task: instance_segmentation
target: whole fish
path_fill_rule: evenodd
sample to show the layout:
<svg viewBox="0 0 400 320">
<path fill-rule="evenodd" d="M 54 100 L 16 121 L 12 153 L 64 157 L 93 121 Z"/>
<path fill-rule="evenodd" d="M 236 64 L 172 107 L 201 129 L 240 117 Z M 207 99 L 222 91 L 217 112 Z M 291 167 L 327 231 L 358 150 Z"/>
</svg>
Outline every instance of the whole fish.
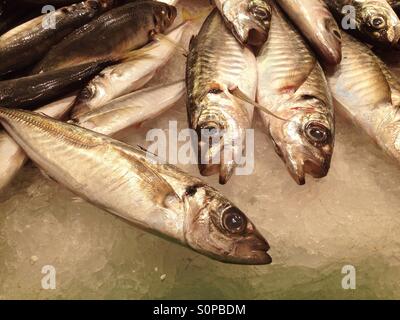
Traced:
<svg viewBox="0 0 400 320">
<path fill-rule="evenodd" d="M 267 264 L 272 261 L 268 253 L 269 245 L 245 214 L 216 190 L 207 185 L 199 179 L 184 173 L 174 166 L 154 163 L 158 160 L 143 151 L 105 136 L 72 124 L 68 124 L 30 112 L 0 108 L 0 121 L 8 132 L 25 151 L 32 160 L 49 176 L 76 194 L 99 207 L 130 221 L 144 230 L 158 234 L 180 243 L 202 254 L 226 263 L 251 264 Z"/>
<path fill-rule="evenodd" d="M 330 9 L 337 17 L 341 19 L 341 25 L 347 27 L 345 28 L 352 32 L 352 19 L 354 14 L 354 26 L 358 34 L 364 39 L 375 45 L 380 45 L 389 47 L 400 48 L 400 22 L 399 18 L 386 0 L 325 0 Z"/>
<path fill-rule="evenodd" d="M 7 187 L 12 182 L 14 178 L 19 172 L 28 159 L 27 155 L 19 145 L 2 129 L 0 132 L 0 191 Z M 77 95 L 71 95 L 36 110 L 36 112 L 58 119 L 64 117 L 68 112 L 72 106 Z"/>
<path fill-rule="evenodd" d="M 85 83 L 107 66 L 114 62 L 108 60 L 88 63 L 33 75 L 16 79 L 0 81 L 0 106 L 14 108 L 35 108 L 40 105 L 55 99 L 81 87 L 83 83 Z"/>
<path fill-rule="evenodd" d="M 36 67 L 33 72 L 38 73 L 42 71 L 48 71 L 86 62 L 91 62 L 95 60 L 109 58 L 124 52 L 136 49 L 143 46 L 149 42 L 155 34 L 165 31 L 173 22 L 177 14 L 176 8 L 160 2 L 152 1 L 140 1 L 132 3 L 110 10 L 99 17 L 73 32 L 62 41 L 51 49 L 48 53 Z"/>
<path fill-rule="evenodd" d="M 101 133 L 113 136 L 122 131 L 131 127 L 137 127 L 143 122 L 156 116 L 169 108 L 181 97 L 185 87 L 180 81 L 166 86 L 151 87 L 120 98 L 99 109 L 90 112 L 79 118 L 75 119 L 75 123 L 82 127 Z M 0 191 L 6 187 L 18 173 L 28 158 L 23 150 L 4 131 L 0 133 Z M 63 115 L 70 110 L 76 98 L 75 94 L 36 110 L 38 113 L 59 119 Z"/>
<path fill-rule="evenodd" d="M 168 109 L 177 101 L 182 97 L 186 90 L 185 81 L 179 81 L 171 84 L 147 88 L 118 98 L 99 108 L 86 113 L 73 120 L 80 126 L 107 135 L 111 136 L 132 126 L 137 126 L 149 118 L 154 118 Z"/>
<path fill-rule="evenodd" d="M 248 44 L 258 46 L 263 44 L 267 40 L 271 16 L 271 11 L 270 0 L 214 0 L 217 7 L 223 16 L 225 21 L 239 42 L 243 45 Z"/>
<path fill-rule="evenodd" d="M 157 69 L 165 65 L 172 56 L 176 50 L 175 46 L 168 41 L 179 44 L 184 32 L 191 23 L 185 23 L 172 31 L 166 36 L 168 40 L 164 39 L 153 43 L 144 48 L 144 52 L 143 56 L 131 61 L 111 66 L 105 69 L 97 76 L 83 89 L 78 97 L 73 110 L 73 117 L 77 117 L 84 113 L 102 106 L 114 99 L 138 89 L 144 86 L 154 75 Z"/>
<path fill-rule="evenodd" d="M 350 118 L 357 126 L 361 128 L 388 154 L 397 161 L 400 161 L 400 82 L 398 78 L 392 74 L 384 63 L 365 45 L 348 35 L 343 35 L 343 55 L 344 59 L 336 71 L 328 76 L 328 81 L 337 109 L 343 114 Z"/>
<path fill-rule="evenodd" d="M 300 29 L 302 33 L 309 41 L 313 48 L 326 63 L 335 65 L 341 62 L 341 37 L 340 30 L 334 18 L 323 1 L 324 0 L 277 0 L 277 2 L 283 9 L 291 19 L 296 26 Z"/>
<path fill-rule="evenodd" d="M 214 9 L 205 21 L 199 33 L 190 43 L 190 51 L 188 56 L 186 76 L 188 101 L 187 106 L 189 126 L 197 132 L 199 141 L 198 145 L 199 165 L 200 173 L 206 176 L 219 173 L 220 184 L 225 184 L 233 174 L 244 149 L 246 130 L 251 127 L 254 107 L 235 98 L 229 90 L 236 87 L 249 97 L 254 99 L 257 85 L 257 74 L 255 57 L 250 50 L 240 45 L 230 31 L 225 25 L 218 11 Z M 208 135 L 214 142 L 209 144 L 207 139 L 203 138 Z M 227 160 L 224 156 L 230 152 Z"/>
<path fill-rule="evenodd" d="M 0 76 L 13 71 L 22 69 L 40 60 L 52 46 L 56 44 L 67 35 L 91 20 L 112 5 L 112 0 L 88 0 L 78 4 L 74 4 L 68 7 L 64 7 L 56 11 L 50 15 L 43 15 L 33 19 L 7 32 L 0 37 Z M 52 27 L 50 23 L 56 23 Z"/>
<path fill-rule="evenodd" d="M 318 178 L 326 176 L 328 172 L 334 145 L 334 117 L 332 101 L 322 69 L 313 53 L 297 30 L 285 18 L 279 8 L 274 8 L 269 38 L 263 47 L 257 60 L 259 78 L 257 94 L 258 102 L 286 121 L 281 120 L 262 113 L 261 117 L 277 153 L 285 163 L 291 175 L 298 184 L 304 184 L 306 173 Z"/>
</svg>

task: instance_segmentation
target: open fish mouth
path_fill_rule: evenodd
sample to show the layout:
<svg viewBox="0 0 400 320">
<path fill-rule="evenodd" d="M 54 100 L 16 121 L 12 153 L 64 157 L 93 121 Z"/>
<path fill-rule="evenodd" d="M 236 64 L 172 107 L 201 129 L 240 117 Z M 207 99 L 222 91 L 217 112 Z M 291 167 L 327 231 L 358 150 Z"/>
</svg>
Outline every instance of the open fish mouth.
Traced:
<svg viewBox="0 0 400 320">
<path fill-rule="evenodd" d="M 290 174 L 297 184 L 304 185 L 306 181 L 306 175 L 308 174 L 314 178 L 319 179 L 327 176 L 330 168 L 330 156 L 329 158 L 322 161 L 322 162 L 309 159 L 305 160 L 295 161 L 286 161 L 287 166 Z"/>
</svg>

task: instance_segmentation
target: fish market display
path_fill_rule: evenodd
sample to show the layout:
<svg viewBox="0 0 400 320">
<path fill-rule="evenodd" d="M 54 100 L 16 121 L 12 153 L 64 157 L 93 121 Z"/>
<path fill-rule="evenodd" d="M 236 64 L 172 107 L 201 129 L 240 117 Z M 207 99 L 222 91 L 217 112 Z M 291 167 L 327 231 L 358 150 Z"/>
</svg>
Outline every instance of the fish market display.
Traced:
<svg viewBox="0 0 400 320">
<path fill-rule="evenodd" d="M 341 39 L 340 30 L 336 22 L 323 0 L 277 0 L 277 2 L 289 16 L 294 23 L 300 30 L 323 60 L 329 64 L 336 64 L 340 63 L 341 57 Z"/>
<path fill-rule="evenodd" d="M 184 23 L 168 34 L 166 39 L 155 42 L 144 48 L 142 57 L 139 53 L 138 58 L 132 61 L 112 66 L 105 69 L 96 77 L 83 89 L 78 98 L 73 110 L 73 116 L 76 117 L 86 112 L 100 107 L 114 99 L 140 88 L 152 78 L 157 70 L 167 62 L 176 51 L 175 43 L 178 44 L 189 23 Z"/>
<path fill-rule="evenodd" d="M 284 17 L 276 6 L 273 13 L 269 39 L 263 47 L 257 60 L 259 77 L 257 95 L 258 102 L 286 121 L 262 113 L 261 116 L 267 132 L 273 143 L 277 153 L 285 163 L 291 175 L 298 184 L 305 184 L 305 173 L 317 178 L 327 176 L 333 151 L 334 139 L 334 119 L 332 101 L 323 72 L 316 58 L 302 37 Z"/>
<path fill-rule="evenodd" d="M 241 46 L 224 23 L 218 11 L 214 10 L 204 23 L 198 36 L 192 39 L 188 58 L 186 74 L 188 102 L 188 117 L 190 128 L 195 129 L 199 136 L 198 150 L 199 158 L 199 167 L 201 174 L 207 176 L 219 173 L 220 183 L 225 184 L 234 173 L 237 166 L 236 159 L 240 158 L 244 150 L 245 130 L 251 127 L 253 116 L 253 106 L 235 98 L 228 90 L 237 87 L 250 98 L 255 98 L 257 82 L 256 60 L 251 51 Z M 223 134 L 222 138 L 211 144 L 205 143 L 202 133 L 217 136 Z M 230 152 L 230 158 L 223 159 Z M 227 153 L 225 149 L 231 149 Z"/>
<path fill-rule="evenodd" d="M 136 49 L 146 44 L 152 39 L 155 34 L 165 31 L 173 22 L 177 13 L 176 8 L 160 2 L 152 1 L 141 1 L 130 3 L 125 5 L 111 10 L 73 32 L 57 45 L 53 47 L 34 69 L 35 73 L 57 69 L 86 62 L 113 57 L 127 51 Z"/>
<path fill-rule="evenodd" d="M 213 0 L 220 11 L 225 21 L 237 39 L 242 44 L 261 45 L 267 40 L 271 16 L 271 11 L 270 0 Z"/>
<path fill-rule="evenodd" d="M 89 80 L 95 75 L 107 66 L 114 62 L 108 60 L 90 63 L 86 63 L 74 66 L 15 79 L 0 81 L 0 107 L 13 107 L 26 108 L 30 109 L 35 108 L 39 105 L 50 101 L 81 87 L 83 83 Z"/>
<path fill-rule="evenodd" d="M 400 92 L 400 83 L 399 78 L 392 74 L 385 64 L 365 45 L 348 35 L 343 34 L 343 53 L 344 59 L 337 70 L 332 74 L 328 76 L 329 84 L 338 109 L 347 116 L 360 127 L 388 154 L 397 161 L 400 161 L 400 127 L 399 122 Z"/>
<path fill-rule="evenodd" d="M 390 47 L 400 48 L 400 21 L 398 17 L 386 0 L 325 0 L 330 9 L 341 19 L 342 26 L 345 22 L 347 30 L 352 31 L 353 15 L 354 17 L 354 26 L 356 29 L 358 34 L 373 44 Z"/>
<path fill-rule="evenodd" d="M 0 120 L 7 131 L 20 145 L 34 162 L 51 177 L 75 193 L 102 208 L 132 222 L 137 226 L 149 231 L 168 237 L 185 245 L 200 253 L 224 262 L 247 264 L 266 264 L 272 262 L 267 252 L 270 246 L 244 214 L 233 204 L 217 191 L 198 179 L 188 175 L 173 166 L 157 164 L 150 160 L 145 152 L 110 138 L 79 127 L 54 120 L 34 113 L 0 108 Z"/>
<path fill-rule="evenodd" d="M 18 26 L 4 34 L 0 38 L 0 75 L 24 68 L 40 60 L 52 46 L 56 44 L 73 31 L 91 20 L 97 15 L 109 8 L 112 4 L 112 0 L 87 0 L 87 1 L 72 5 L 68 7 L 64 7 L 54 12 L 51 17 L 40 16 L 23 24 Z M 54 23 L 54 26 L 49 24 Z"/>
</svg>

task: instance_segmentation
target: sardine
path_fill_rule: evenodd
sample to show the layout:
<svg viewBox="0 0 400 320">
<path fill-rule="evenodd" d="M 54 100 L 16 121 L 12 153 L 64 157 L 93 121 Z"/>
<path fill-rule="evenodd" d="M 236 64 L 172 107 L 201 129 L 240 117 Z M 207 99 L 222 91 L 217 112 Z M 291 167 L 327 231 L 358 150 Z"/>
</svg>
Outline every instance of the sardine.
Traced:
<svg viewBox="0 0 400 320">
<path fill-rule="evenodd" d="M 272 261 L 267 252 L 269 248 L 268 243 L 242 211 L 217 191 L 198 179 L 187 174 L 172 165 L 157 164 L 158 159 L 139 149 L 78 126 L 62 122 L 30 112 L 0 108 L 0 121 L 8 132 L 25 151 L 28 155 L 47 175 L 66 187 L 72 192 L 99 207 L 130 221 L 144 230 L 161 235 L 188 247 L 202 254 L 226 263 L 251 264 L 267 264 Z"/>
<path fill-rule="evenodd" d="M 91 20 L 112 5 L 112 0 L 90 0 L 59 9 L 50 15 L 42 15 L 19 26 L 9 31 L 0 37 L 0 76 L 13 71 L 22 69 L 40 60 L 52 46 L 56 44 L 67 35 Z M 52 27 L 50 23 L 56 23 Z"/>
<path fill-rule="evenodd" d="M 114 99 L 138 89 L 144 86 L 154 75 L 157 69 L 165 65 L 175 52 L 175 48 L 172 43 L 179 43 L 185 30 L 190 23 L 186 23 L 167 34 L 167 40 L 156 41 L 143 49 L 144 52 L 143 57 L 134 60 L 109 67 L 104 70 L 89 83 L 81 92 L 73 109 L 73 117 L 77 117 L 91 110 L 101 107 Z"/>
<path fill-rule="evenodd" d="M 106 67 L 113 63 L 113 61 L 97 61 L 99 62 L 87 63 L 58 70 L 51 71 L 11 80 L 0 81 L 0 107 L 23 108 L 31 109 L 55 99 L 80 88 L 83 84 Z"/>
<path fill-rule="evenodd" d="M 298 184 L 305 184 L 305 174 L 310 174 L 314 177 L 319 178 L 326 176 L 328 172 L 333 151 L 335 130 L 332 100 L 323 71 L 312 51 L 299 33 L 283 15 L 279 8 L 274 7 L 269 39 L 263 47 L 258 58 L 258 72 L 259 76 L 257 96 L 258 102 L 286 121 L 281 120 L 262 113 L 261 117 L 277 153 L 285 163 L 291 175 Z"/>
<path fill-rule="evenodd" d="M 250 50 L 240 45 L 230 31 L 225 25 L 218 11 L 214 10 L 205 21 L 197 37 L 193 38 L 190 45 L 190 52 L 188 56 L 186 76 L 188 101 L 187 106 L 189 126 L 198 133 L 199 167 L 201 174 L 206 176 L 219 173 L 220 184 L 225 184 L 231 177 L 244 150 L 245 130 L 251 128 L 254 107 L 237 99 L 228 91 L 236 87 L 249 97 L 254 99 L 257 85 L 257 73 L 255 57 Z M 211 145 L 204 139 L 204 135 L 208 135 L 215 141 Z M 224 159 L 227 153 L 229 159 Z"/>
<path fill-rule="evenodd" d="M 51 49 L 48 53 L 34 69 L 34 73 L 51 70 L 101 59 L 109 58 L 127 51 L 136 49 L 145 45 L 152 39 L 155 34 L 165 31 L 173 22 L 177 14 L 176 8 L 160 2 L 152 1 L 139 1 L 122 6 L 111 10 L 73 32 L 62 41 Z"/>
<path fill-rule="evenodd" d="M 326 63 L 335 65 L 341 62 L 341 38 L 340 30 L 334 18 L 323 1 L 324 0 L 277 0 L 277 2 L 283 9 L 311 44 L 313 48 Z"/>
<path fill-rule="evenodd" d="M 356 34 L 360 35 L 363 39 L 375 45 L 380 45 L 389 47 L 400 48 L 400 22 L 399 18 L 386 0 L 325 0 L 331 10 L 341 21 L 342 26 L 345 26 L 347 30 L 352 31 L 352 19 L 354 14 L 354 26 L 356 30 L 353 30 Z"/>
<path fill-rule="evenodd" d="M 387 67 L 367 46 L 348 35 L 343 35 L 343 60 L 339 67 L 333 74 L 329 74 L 328 79 L 329 84 L 337 109 L 353 121 L 357 126 L 361 128 L 388 154 L 397 161 L 400 161 L 400 83 L 399 79 L 391 73 Z"/>
<path fill-rule="evenodd" d="M 185 92 L 186 88 L 184 81 L 179 81 L 169 85 L 165 85 L 143 89 L 121 97 L 112 101 L 104 106 L 86 113 L 74 120 L 79 126 L 107 135 L 111 136 L 132 126 L 137 126 L 150 118 L 154 118 L 168 109 L 177 101 L 182 97 Z"/>
<path fill-rule="evenodd" d="M 217 7 L 223 16 L 225 21 L 239 42 L 243 45 L 248 44 L 258 46 L 262 45 L 267 40 L 271 17 L 271 11 L 270 0 L 214 0 Z"/>
<path fill-rule="evenodd" d="M 27 162 L 28 158 L 26 154 L 23 150 L 5 131 L 1 130 L 0 133 L 0 191 L 7 187 L 22 168 L 25 163 Z M 64 117 L 68 112 L 72 106 L 77 95 L 71 95 L 36 110 L 36 112 L 58 119 Z"/>
</svg>

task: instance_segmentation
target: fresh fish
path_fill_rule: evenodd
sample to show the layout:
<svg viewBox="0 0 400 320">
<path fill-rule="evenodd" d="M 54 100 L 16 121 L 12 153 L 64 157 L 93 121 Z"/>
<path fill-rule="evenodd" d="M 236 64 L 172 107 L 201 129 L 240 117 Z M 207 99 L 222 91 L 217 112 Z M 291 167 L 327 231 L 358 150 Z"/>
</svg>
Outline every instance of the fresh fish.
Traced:
<svg viewBox="0 0 400 320">
<path fill-rule="evenodd" d="M 78 125 L 103 134 L 111 136 L 132 126 L 137 126 L 149 118 L 153 118 L 169 109 L 172 105 L 182 97 L 185 92 L 186 88 L 184 81 L 180 81 L 167 85 L 147 88 L 121 97 L 112 101 L 104 106 L 84 114 L 74 120 Z"/>
<path fill-rule="evenodd" d="M 107 66 L 114 62 L 112 61 L 97 61 L 99 62 L 87 63 L 58 70 L 46 72 L 16 79 L 0 81 L 0 106 L 14 108 L 32 108 L 55 99 L 81 87 L 83 83 L 89 80 Z"/>
<path fill-rule="evenodd" d="M 73 116 L 76 117 L 89 111 L 100 107 L 106 104 L 112 100 L 125 94 L 129 93 L 142 87 L 153 77 L 157 69 L 165 65 L 175 52 L 175 47 L 172 43 L 179 43 L 184 32 L 191 23 L 185 23 L 169 33 L 166 38 L 170 40 L 163 39 L 155 42 L 144 48 L 144 54 L 142 57 L 129 62 L 123 63 L 109 67 L 104 70 L 89 83 L 81 92 L 73 109 Z"/>
<path fill-rule="evenodd" d="M 230 31 L 225 25 L 218 11 L 214 10 L 205 21 L 197 37 L 193 38 L 190 45 L 190 52 L 188 56 L 186 76 L 188 101 L 187 106 L 189 124 L 190 128 L 195 129 L 198 134 L 199 167 L 201 174 L 206 176 L 219 173 L 220 184 L 225 184 L 231 177 L 244 150 L 245 131 L 251 127 L 253 116 L 253 106 L 239 100 L 230 93 L 231 89 L 238 88 L 250 98 L 254 99 L 257 85 L 257 73 L 255 57 L 250 50 L 240 45 Z M 210 144 L 204 138 L 206 134 L 215 142 Z M 224 159 L 227 153 L 229 159 Z"/>
<path fill-rule="evenodd" d="M 223 16 L 225 21 L 239 42 L 243 45 L 248 44 L 258 46 L 263 44 L 268 37 L 268 33 L 271 19 L 271 11 L 270 0 L 214 0 L 217 7 Z"/>
<path fill-rule="evenodd" d="M 343 34 L 343 60 L 337 70 L 328 76 L 328 81 L 337 109 L 343 114 L 350 118 L 357 126 L 361 128 L 388 154 L 397 161 L 400 161 L 400 82 L 398 78 L 392 74 L 384 63 L 365 45 L 348 35 Z"/>
<path fill-rule="evenodd" d="M 8 132 L 25 151 L 28 155 L 47 175 L 66 187 L 71 191 L 99 207 L 130 221 L 144 230 L 158 234 L 185 245 L 202 254 L 227 263 L 250 264 L 267 264 L 272 261 L 268 253 L 269 245 L 245 214 L 217 191 L 200 180 L 185 173 L 174 166 L 154 163 L 158 160 L 143 151 L 89 130 L 26 111 L 0 108 L 0 121 Z"/>
<path fill-rule="evenodd" d="M 300 29 L 302 33 L 308 40 L 314 49 L 326 63 L 334 65 L 340 63 L 341 57 L 341 37 L 340 30 L 334 18 L 323 1 L 324 0 L 277 0 L 277 2 L 289 16 L 296 26 Z"/>
<path fill-rule="evenodd" d="M 7 187 L 22 168 L 25 163 L 27 162 L 28 158 L 26 154 L 23 150 L 3 129 L 0 133 L 0 191 Z M 36 110 L 36 112 L 58 119 L 63 118 L 71 108 L 76 97 L 76 95 L 71 95 Z"/>
<path fill-rule="evenodd" d="M 400 48 L 400 21 L 398 17 L 386 0 L 325 0 L 330 9 L 338 18 L 342 19 L 342 25 L 349 22 L 352 14 L 355 14 L 355 28 L 359 35 L 364 39 L 375 45 L 390 46 L 396 48 Z M 355 10 L 347 11 L 345 6 L 349 6 Z M 351 27 L 351 25 L 345 27 Z"/>
<path fill-rule="evenodd" d="M 149 42 L 155 34 L 165 31 L 173 22 L 177 14 L 176 8 L 160 2 L 152 1 L 139 2 L 129 3 L 123 6 L 110 10 L 99 17 L 73 32 L 57 45 L 53 47 L 38 65 L 34 69 L 35 73 L 57 69 L 86 62 L 91 62 L 95 60 L 109 58 L 127 51 L 133 50 L 143 46 Z"/>
<path fill-rule="evenodd" d="M 334 145 L 334 117 L 332 101 L 323 72 L 315 56 L 305 41 L 299 33 L 290 23 L 276 6 L 274 9 L 269 38 L 261 50 L 258 60 L 258 71 L 259 77 L 257 95 L 257 102 L 287 121 L 281 120 L 262 113 L 261 116 L 267 132 L 273 143 L 277 153 L 285 163 L 291 175 L 298 184 L 305 184 L 305 174 L 310 174 L 314 177 L 319 178 L 326 176 L 328 172 Z"/>
<path fill-rule="evenodd" d="M 50 48 L 71 32 L 88 22 L 111 6 L 113 0 L 89 0 L 68 7 L 64 7 L 51 14 L 51 19 L 49 15 L 43 15 L 33 19 L 9 31 L 0 37 L 0 76 L 13 71 L 22 69 L 40 60 Z M 54 21 L 55 27 L 49 26 L 50 20 Z"/>
</svg>

